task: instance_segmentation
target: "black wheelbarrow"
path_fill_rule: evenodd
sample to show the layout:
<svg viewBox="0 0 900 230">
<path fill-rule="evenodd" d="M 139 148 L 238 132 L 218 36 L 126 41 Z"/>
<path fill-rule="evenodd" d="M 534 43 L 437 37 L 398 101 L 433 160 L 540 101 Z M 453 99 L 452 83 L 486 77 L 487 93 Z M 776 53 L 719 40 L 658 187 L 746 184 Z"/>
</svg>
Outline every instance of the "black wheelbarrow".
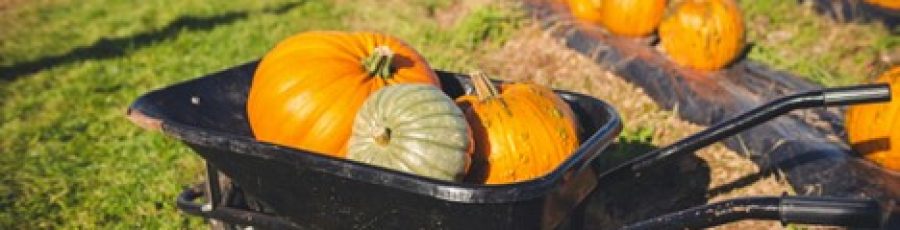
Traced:
<svg viewBox="0 0 900 230">
<path fill-rule="evenodd" d="M 540 178 L 506 185 L 486 185 L 439 181 L 254 140 L 246 116 L 245 103 L 257 61 L 147 93 L 136 100 L 129 108 L 128 115 L 133 122 L 147 129 L 158 130 L 183 142 L 207 161 L 208 185 L 206 189 L 187 188 L 177 199 L 178 208 L 187 213 L 238 225 L 277 229 L 550 229 L 559 228 L 569 217 L 583 212 L 582 201 L 596 187 L 599 178 L 635 172 L 663 161 L 668 157 L 686 154 L 794 109 L 821 106 L 854 104 L 889 100 L 890 93 L 887 85 L 873 85 L 828 89 L 803 93 L 780 99 L 668 146 L 604 168 L 591 167 L 593 161 L 604 161 L 604 151 L 616 138 L 622 127 L 616 111 L 603 101 L 573 92 L 556 91 L 574 110 L 580 123 L 579 134 L 581 146 L 555 170 Z M 692 228 L 710 226 L 748 218 L 778 220 L 789 222 L 879 228 L 889 225 L 893 205 L 862 199 L 799 197 L 762 197 L 735 200 L 702 206 L 633 224 L 632 228 Z M 439 71 L 442 89 L 453 98 L 473 90 L 467 76 Z M 229 189 L 221 190 L 219 171 L 231 181 Z M 206 204 L 194 203 L 195 199 L 203 197 L 204 190 L 207 198 Z"/>
</svg>

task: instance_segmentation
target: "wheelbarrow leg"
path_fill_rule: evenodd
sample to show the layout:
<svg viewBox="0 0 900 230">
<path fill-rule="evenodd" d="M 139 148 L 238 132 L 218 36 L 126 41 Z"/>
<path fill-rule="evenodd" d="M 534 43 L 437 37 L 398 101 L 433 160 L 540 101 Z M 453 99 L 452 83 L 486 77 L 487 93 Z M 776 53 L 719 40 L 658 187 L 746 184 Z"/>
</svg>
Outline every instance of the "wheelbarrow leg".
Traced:
<svg viewBox="0 0 900 230">
<path fill-rule="evenodd" d="M 232 190 L 232 186 L 230 178 L 221 174 L 216 167 L 209 163 L 206 163 L 207 175 L 207 179 L 205 195 L 210 200 L 207 204 L 211 210 L 227 204 L 227 199 L 222 199 L 228 197 L 228 194 L 223 195 L 223 191 L 229 194 Z M 210 228 L 213 230 L 219 230 L 234 229 L 234 226 L 216 219 L 209 219 L 210 223 Z"/>
<path fill-rule="evenodd" d="M 232 182 L 231 178 L 226 175 L 210 163 L 206 163 L 206 173 L 207 177 L 204 183 L 203 195 L 207 198 L 208 202 L 203 205 L 202 209 L 209 211 L 215 210 L 221 208 L 234 208 L 259 212 L 265 212 L 269 209 L 266 208 L 253 197 L 243 192 L 240 187 Z M 209 218 L 210 228 L 214 230 L 237 229 L 243 229 L 242 225 L 238 225 L 213 218 Z"/>
</svg>

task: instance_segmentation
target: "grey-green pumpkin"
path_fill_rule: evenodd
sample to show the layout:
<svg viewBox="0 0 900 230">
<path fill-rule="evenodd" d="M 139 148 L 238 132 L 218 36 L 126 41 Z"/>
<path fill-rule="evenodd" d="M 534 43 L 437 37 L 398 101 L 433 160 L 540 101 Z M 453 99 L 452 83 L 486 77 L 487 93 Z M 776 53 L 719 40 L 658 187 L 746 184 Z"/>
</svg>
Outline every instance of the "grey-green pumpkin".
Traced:
<svg viewBox="0 0 900 230">
<path fill-rule="evenodd" d="M 347 157 L 353 160 L 427 177 L 443 180 L 459 181 L 464 177 L 470 163 L 470 155 L 473 147 L 471 133 L 465 117 L 456 104 L 437 87 L 421 84 L 398 84 L 383 88 L 371 95 L 364 103 L 355 118 L 350 139 L 348 143 Z"/>
</svg>

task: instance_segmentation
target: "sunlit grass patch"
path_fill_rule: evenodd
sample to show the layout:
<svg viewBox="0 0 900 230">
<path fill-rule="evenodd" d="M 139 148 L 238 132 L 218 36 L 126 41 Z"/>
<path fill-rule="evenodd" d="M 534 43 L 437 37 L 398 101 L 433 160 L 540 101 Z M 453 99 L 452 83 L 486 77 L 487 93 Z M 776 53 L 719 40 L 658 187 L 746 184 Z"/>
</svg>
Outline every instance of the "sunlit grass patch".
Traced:
<svg viewBox="0 0 900 230">
<path fill-rule="evenodd" d="M 521 13 L 518 8 L 487 1 L 459 16 L 459 24 L 444 28 L 426 12 L 442 11 L 453 5 L 453 1 L 421 0 L 395 5 L 386 14 L 373 9 L 383 8 L 383 1 L 357 1 L 352 4 L 323 0 L 211 1 L 189 0 L 166 0 L 142 2 L 103 0 L 80 1 L 68 0 L 31 1 L 2 12 L 0 39 L 0 150 L 0 229 L 63 228 L 105 229 L 110 228 L 143 229 L 204 228 L 201 218 L 189 218 L 175 209 L 174 198 L 182 188 L 202 180 L 202 161 L 190 150 L 171 138 L 143 130 L 128 122 L 124 117 L 125 109 L 137 96 L 150 90 L 213 72 L 259 58 L 280 40 L 295 33 L 310 30 L 378 30 L 404 39 L 428 57 L 434 68 L 457 69 L 475 65 L 473 55 L 499 45 L 518 24 Z M 353 23 L 365 20 L 365 26 Z"/>
<path fill-rule="evenodd" d="M 861 82 L 881 68 L 877 63 L 880 55 L 887 53 L 900 52 L 900 36 L 892 35 L 887 27 L 877 22 L 848 21 L 843 23 L 816 11 L 809 1 L 753 0 L 742 0 L 741 4 L 747 27 L 747 40 L 754 44 L 748 55 L 749 58 L 769 65 L 777 69 L 788 71 L 825 85 L 844 85 Z"/>
</svg>

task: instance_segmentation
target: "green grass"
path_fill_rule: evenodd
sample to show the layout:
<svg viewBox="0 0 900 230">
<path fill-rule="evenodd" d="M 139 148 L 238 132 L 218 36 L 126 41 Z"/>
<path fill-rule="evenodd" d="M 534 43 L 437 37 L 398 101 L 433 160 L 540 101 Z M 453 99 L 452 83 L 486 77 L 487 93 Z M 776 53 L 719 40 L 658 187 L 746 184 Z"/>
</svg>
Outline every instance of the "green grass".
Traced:
<svg viewBox="0 0 900 230">
<path fill-rule="evenodd" d="M 840 22 L 815 11 L 811 4 L 802 4 L 797 1 L 769 0 L 741 0 L 741 5 L 747 27 L 747 40 L 754 44 L 747 57 L 782 70 L 790 72 L 827 86 L 844 85 L 862 82 L 885 67 L 878 63 L 878 56 L 889 52 L 900 52 L 900 36 L 892 35 L 890 30 L 879 23 L 854 21 Z"/>
<path fill-rule="evenodd" d="M 0 76 L 0 171 L 0 229 L 64 228 L 143 229 L 203 228 L 203 222 L 197 218 L 188 218 L 174 209 L 174 197 L 184 187 L 202 179 L 202 160 L 174 139 L 140 129 L 124 119 L 125 108 L 139 95 L 151 90 L 259 58 L 279 40 L 298 32 L 315 29 L 351 29 L 384 31 L 405 39 L 424 54 L 439 69 L 465 70 L 478 66 L 472 57 L 499 45 L 520 24 L 521 14 L 512 7 L 495 4 L 477 9 L 454 26 L 442 27 L 421 12 L 431 12 L 450 6 L 449 1 L 422 0 L 393 5 L 395 9 L 385 10 L 378 6 L 382 1 L 335 2 L 323 0 L 293 1 L 233 1 L 163 0 L 137 2 L 106 0 L 47 0 L 21 3 L 12 9 L 0 13 Z"/>
<path fill-rule="evenodd" d="M 125 108 L 139 95 L 151 90 L 259 58 L 278 41 L 294 33 L 312 29 L 368 30 L 383 31 L 404 39 L 421 52 L 435 68 L 466 72 L 478 67 L 478 56 L 500 47 L 528 18 L 512 3 L 495 3 L 480 7 L 450 25 L 439 24 L 433 16 L 452 7 L 453 0 L 299 0 L 233 1 L 159 0 L 135 2 L 110 0 L 19 0 L 14 7 L 0 13 L 0 86 L 0 229 L 66 228 L 146 229 L 203 228 L 203 221 L 182 215 L 174 208 L 174 197 L 184 187 L 202 179 L 202 161 L 177 141 L 137 128 L 124 118 Z M 747 39 L 757 44 L 750 52 L 750 58 L 790 71 L 827 85 L 857 83 L 873 71 L 868 66 L 875 54 L 898 48 L 898 39 L 881 26 L 861 23 L 835 23 L 798 5 L 795 1 L 747 0 L 741 2 L 750 27 Z M 623 132 L 622 142 L 648 143 L 652 130 L 637 128 Z"/>
<path fill-rule="evenodd" d="M 496 49 L 511 36 L 514 31 L 524 23 L 524 11 L 518 10 L 516 4 L 503 1 L 475 8 L 465 17 L 461 18 L 451 26 L 442 26 L 436 23 L 430 23 L 411 25 L 409 23 L 419 21 L 425 18 L 431 18 L 433 14 L 443 8 L 450 8 L 450 0 L 415 0 L 390 5 L 399 5 L 413 3 L 417 7 L 397 7 L 387 11 L 383 10 L 379 0 L 359 0 L 360 4 L 354 7 L 356 12 L 366 12 L 350 19 L 351 28 L 366 30 L 389 31 L 394 35 L 403 38 L 414 46 L 429 62 L 432 66 L 446 70 L 462 72 L 469 72 L 479 67 L 477 57 L 492 49 Z M 405 1 L 391 0 L 384 0 L 391 3 Z"/>
</svg>

